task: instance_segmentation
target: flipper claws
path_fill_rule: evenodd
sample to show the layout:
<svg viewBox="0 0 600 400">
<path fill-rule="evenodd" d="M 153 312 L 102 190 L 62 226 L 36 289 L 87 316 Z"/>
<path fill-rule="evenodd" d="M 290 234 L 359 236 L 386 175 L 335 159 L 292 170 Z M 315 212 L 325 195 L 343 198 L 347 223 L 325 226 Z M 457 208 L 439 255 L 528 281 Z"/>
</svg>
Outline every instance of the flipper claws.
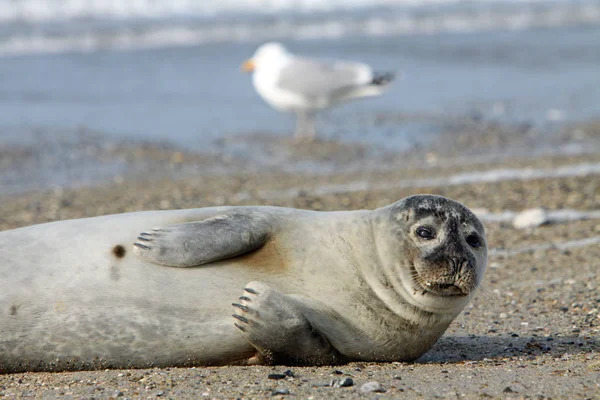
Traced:
<svg viewBox="0 0 600 400">
<path fill-rule="evenodd" d="M 233 306 L 238 308 L 246 312 L 250 311 L 248 310 L 250 309 L 246 306 L 238 303 L 232 303 Z"/>
<path fill-rule="evenodd" d="M 249 320 L 242 316 L 235 314 L 232 315 L 232 316 L 237 319 L 247 324 L 251 323 L 250 322 Z"/>
</svg>

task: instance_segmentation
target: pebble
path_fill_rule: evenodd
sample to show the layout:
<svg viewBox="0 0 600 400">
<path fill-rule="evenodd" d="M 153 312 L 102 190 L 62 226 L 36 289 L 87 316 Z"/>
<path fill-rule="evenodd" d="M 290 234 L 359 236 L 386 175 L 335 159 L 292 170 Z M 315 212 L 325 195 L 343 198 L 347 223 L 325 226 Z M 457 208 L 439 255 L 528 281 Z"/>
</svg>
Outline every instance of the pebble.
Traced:
<svg viewBox="0 0 600 400">
<path fill-rule="evenodd" d="M 283 388 L 276 388 L 272 393 L 273 396 L 282 395 L 289 395 L 290 393 L 289 389 Z"/>
<path fill-rule="evenodd" d="M 544 209 L 540 208 L 535 208 L 523 211 L 514 217 L 512 223 L 514 228 L 520 229 L 524 229 L 535 228 L 540 226 L 549 222 L 549 218 L 547 213 Z"/>
<path fill-rule="evenodd" d="M 352 379 L 347 377 L 340 380 L 333 380 L 331 386 L 335 388 L 342 387 L 350 387 L 354 385 L 354 383 Z"/>
<path fill-rule="evenodd" d="M 375 381 L 371 381 L 364 384 L 360 387 L 360 392 L 364 394 L 367 393 L 375 392 L 382 393 L 386 391 L 386 390 L 380 383 Z"/>
</svg>

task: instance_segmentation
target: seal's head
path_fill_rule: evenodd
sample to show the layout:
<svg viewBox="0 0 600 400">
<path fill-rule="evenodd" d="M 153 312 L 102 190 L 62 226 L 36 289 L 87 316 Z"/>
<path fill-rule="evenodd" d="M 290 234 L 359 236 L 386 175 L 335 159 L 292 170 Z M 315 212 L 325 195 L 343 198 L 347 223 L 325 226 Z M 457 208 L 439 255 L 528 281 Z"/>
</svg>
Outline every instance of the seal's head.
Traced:
<svg viewBox="0 0 600 400">
<path fill-rule="evenodd" d="M 404 300 L 424 311 L 435 313 L 456 314 L 465 306 L 482 280 L 487 264 L 487 247 L 484 227 L 474 213 L 460 203 L 443 197 L 430 195 L 417 195 L 400 200 L 388 209 L 392 229 L 391 240 L 387 239 L 386 252 L 392 253 L 392 257 L 385 257 L 392 262 L 384 263 L 384 274 Z"/>
</svg>

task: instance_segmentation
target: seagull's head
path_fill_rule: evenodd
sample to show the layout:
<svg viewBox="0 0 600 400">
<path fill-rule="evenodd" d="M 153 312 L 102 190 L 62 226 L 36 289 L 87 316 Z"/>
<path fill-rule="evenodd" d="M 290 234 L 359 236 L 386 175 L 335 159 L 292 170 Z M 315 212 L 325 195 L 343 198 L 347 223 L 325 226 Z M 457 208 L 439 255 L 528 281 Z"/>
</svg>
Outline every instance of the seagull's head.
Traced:
<svg viewBox="0 0 600 400">
<path fill-rule="evenodd" d="M 269 42 L 262 45 L 257 49 L 252 57 L 243 63 L 242 69 L 247 72 L 252 72 L 261 65 L 276 65 L 282 63 L 289 55 L 284 46 L 277 42 Z"/>
</svg>

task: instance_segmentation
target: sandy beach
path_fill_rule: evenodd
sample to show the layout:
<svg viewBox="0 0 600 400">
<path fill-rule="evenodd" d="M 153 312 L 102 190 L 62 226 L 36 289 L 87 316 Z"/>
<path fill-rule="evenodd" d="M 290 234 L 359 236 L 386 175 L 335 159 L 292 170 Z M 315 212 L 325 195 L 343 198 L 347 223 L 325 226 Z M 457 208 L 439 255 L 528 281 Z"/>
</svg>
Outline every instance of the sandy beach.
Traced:
<svg viewBox="0 0 600 400">
<path fill-rule="evenodd" d="M 0 374 L 0 397 L 7 398 L 267 398 L 466 398 L 600 398 L 600 221 L 590 212 L 600 209 L 600 125 L 594 121 L 565 129 L 544 146 L 527 147 L 531 136 L 516 129 L 492 127 L 465 129 L 430 146 L 401 153 L 376 152 L 364 146 L 325 141 L 297 146 L 289 139 L 252 137 L 245 140 L 265 140 L 264 151 L 298 162 L 333 161 L 338 168 L 328 173 L 304 173 L 247 164 L 241 159 L 193 154 L 165 146 L 125 146 L 107 147 L 93 141 L 85 146 L 99 146 L 94 154 L 108 163 L 122 162 L 137 166 L 127 174 L 116 175 L 106 184 L 8 194 L 0 197 L 0 230 L 43 222 L 141 210 L 187 208 L 221 205 L 275 205 L 320 210 L 347 210 L 380 207 L 414 193 L 433 193 L 457 199 L 480 214 L 485 221 L 490 249 L 489 265 L 482 289 L 434 347 L 415 363 L 361 363 L 319 368 L 281 366 L 89 371 L 50 373 Z M 511 222 L 513 213 L 538 206 L 550 211 L 579 210 L 578 218 L 559 218 L 537 228 L 515 229 Z M 40 157 L 31 157 L 14 149 L 7 150 L 3 158 L 35 167 Z M 363 392 L 363 384 L 375 381 L 381 385 L 380 392 Z M 203 173 L 218 165 L 230 168 L 229 173 Z M 338 387 L 346 377 L 352 380 L 352 386 Z M 526 151 L 496 152 L 512 147 Z M 8 160 L 0 168 L 11 168 Z"/>
</svg>

